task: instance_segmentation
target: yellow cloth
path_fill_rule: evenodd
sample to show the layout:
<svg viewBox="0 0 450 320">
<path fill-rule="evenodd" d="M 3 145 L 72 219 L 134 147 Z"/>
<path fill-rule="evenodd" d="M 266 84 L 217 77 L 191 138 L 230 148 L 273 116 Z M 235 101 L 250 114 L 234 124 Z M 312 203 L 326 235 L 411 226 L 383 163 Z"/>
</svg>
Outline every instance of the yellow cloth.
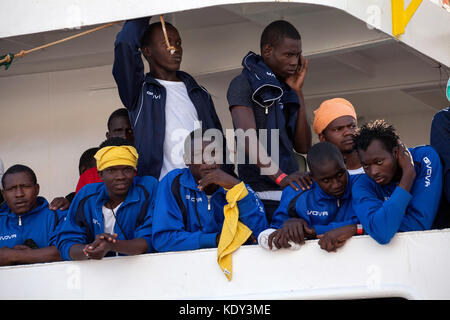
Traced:
<svg viewBox="0 0 450 320">
<path fill-rule="evenodd" d="M 335 98 L 324 101 L 314 112 L 313 131 L 318 135 L 323 132 L 328 125 L 333 121 L 338 118 L 342 116 L 352 116 L 356 120 L 357 118 L 356 113 L 352 104 L 348 100 L 341 98 Z"/>
<path fill-rule="evenodd" d="M 108 146 L 100 149 L 94 156 L 96 160 L 97 166 L 97 170 L 101 171 L 109 167 L 114 166 L 122 165 L 131 166 L 136 169 L 137 165 L 138 154 L 136 150 L 133 146 Z"/>
<path fill-rule="evenodd" d="M 229 281 L 231 281 L 232 273 L 232 259 L 231 254 L 239 248 L 250 236 L 252 232 L 248 227 L 239 221 L 239 210 L 236 202 L 247 196 L 248 192 L 243 181 L 241 182 L 227 192 L 226 197 L 228 204 L 224 206 L 224 221 L 218 246 L 217 257 L 217 262 Z"/>
</svg>

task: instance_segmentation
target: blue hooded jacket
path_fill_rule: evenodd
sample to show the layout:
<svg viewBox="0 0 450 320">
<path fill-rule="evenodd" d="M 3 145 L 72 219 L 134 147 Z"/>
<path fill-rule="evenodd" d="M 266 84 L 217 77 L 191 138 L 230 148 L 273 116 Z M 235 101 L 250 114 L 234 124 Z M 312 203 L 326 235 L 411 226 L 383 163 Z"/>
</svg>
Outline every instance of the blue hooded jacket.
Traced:
<svg viewBox="0 0 450 320">
<path fill-rule="evenodd" d="M 157 251 L 178 251 L 217 247 L 216 242 L 216 235 L 221 232 L 224 219 L 223 209 L 226 204 L 226 190 L 220 187 L 209 199 L 204 191 L 200 191 L 196 182 L 189 168 L 176 169 L 168 173 L 161 181 L 158 188 L 153 221 L 153 244 Z M 251 187 L 247 186 L 248 195 L 236 203 L 239 209 L 239 220 L 252 230 L 256 238 L 259 233 L 267 228 L 267 222 L 263 206 Z M 179 174 L 179 193 L 187 212 L 185 225 L 182 212 L 172 191 L 172 183 Z"/>
<path fill-rule="evenodd" d="M 61 256 L 65 260 L 71 260 L 69 253 L 71 246 L 75 244 L 87 244 L 92 242 L 98 234 L 104 233 L 104 220 L 102 211 L 102 207 L 109 199 L 105 184 L 102 182 L 89 184 L 83 187 L 76 195 L 72 202 L 67 215 L 62 223 L 57 236 L 56 244 Z M 148 245 L 148 252 L 152 252 L 153 248 L 151 238 L 151 227 L 153 208 L 153 204 L 158 182 L 154 177 L 135 177 L 126 198 L 119 208 L 115 213 L 117 220 L 114 225 L 114 233 L 118 233 L 118 240 L 128 240 L 142 238 L 146 240 Z M 113 253 L 108 253 L 107 256 L 113 255 Z"/>
<path fill-rule="evenodd" d="M 303 191 L 302 190 L 296 191 L 289 186 L 284 189 L 280 203 L 272 218 L 271 228 L 277 229 L 282 227 L 284 222 L 291 218 L 301 218 L 307 222 L 309 227 L 314 227 L 317 235 L 322 234 L 333 229 L 341 227 L 346 225 L 359 223 L 355 212 L 352 205 L 351 193 L 352 185 L 361 175 L 349 175 L 347 172 L 348 178 L 348 182 L 346 190 L 343 196 L 339 198 L 329 195 L 322 190 L 315 181 L 309 190 Z M 291 201 L 296 201 L 294 207 Z"/>
<path fill-rule="evenodd" d="M 117 35 L 115 43 L 113 68 L 112 72 L 118 87 L 119 94 L 122 102 L 128 111 L 135 138 L 135 146 L 139 154 L 137 171 L 139 176 L 152 176 L 159 179 L 160 174 L 163 163 L 163 151 L 165 132 L 165 115 L 166 89 L 157 80 L 150 76 L 150 73 L 144 74 L 144 66 L 139 49 L 141 45 L 141 38 L 149 23 L 149 17 L 126 21 L 122 29 Z M 203 129 L 209 129 L 214 128 L 222 131 L 222 127 L 218 117 L 210 94 L 202 87 L 187 73 L 178 70 L 177 77 L 183 81 L 186 86 L 189 97 L 194 105 Z"/>
<path fill-rule="evenodd" d="M 388 244 L 396 232 L 426 230 L 430 229 L 434 220 L 440 201 L 442 190 L 442 166 L 438 154 L 431 146 L 421 146 L 409 149 L 413 158 L 416 175 L 414 182 L 409 192 L 398 186 L 396 182 L 392 182 L 385 186 L 379 185 L 368 176 L 364 174 L 355 183 L 352 190 L 353 198 L 353 206 L 365 231 L 380 244 Z"/>
<path fill-rule="evenodd" d="M 54 236 L 60 226 L 59 222 L 63 219 L 67 211 L 53 210 L 49 210 L 49 204 L 45 198 L 41 197 L 37 197 L 37 204 L 35 208 L 28 212 L 18 215 L 11 211 L 5 201 L 0 207 L 0 247 L 7 247 L 12 248 L 16 245 L 23 245 L 26 239 L 32 239 L 40 249 L 41 248 L 55 245 L 54 240 Z"/>
</svg>

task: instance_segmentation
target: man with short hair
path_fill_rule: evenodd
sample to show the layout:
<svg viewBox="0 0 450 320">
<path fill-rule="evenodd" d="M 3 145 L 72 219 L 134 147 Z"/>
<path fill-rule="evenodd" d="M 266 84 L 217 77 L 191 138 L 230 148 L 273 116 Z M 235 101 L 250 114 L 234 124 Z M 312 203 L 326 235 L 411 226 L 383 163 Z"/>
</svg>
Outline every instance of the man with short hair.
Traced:
<svg viewBox="0 0 450 320">
<path fill-rule="evenodd" d="M 198 138 L 195 132 L 201 132 L 200 128 L 188 135 L 185 144 L 185 158 L 188 168 L 172 170 L 160 183 L 155 206 L 153 225 L 153 243 L 157 251 L 172 251 L 191 250 L 203 248 L 213 248 L 218 246 L 222 235 L 222 231 L 234 223 L 226 224 L 226 208 L 236 210 L 235 217 L 242 229 L 248 232 L 242 241 L 245 242 L 251 234 L 256 238 L 260 232 L 267 227 L 267 223 L 264 212 L 264 208 L 252 189 L 234 176 L 227 173 L 221 169 L 221 165 L 208 158 L 205 150 L 213 143 L 204 141 L 199 134 Z"/>
<path fill-rule="evenodd" d="M 346 167 L 350 175 L 359 174 L 364 173 L 361 163 L 355 148 L 355 144 L 353 139 L 357 126 L 357 118 L 355 110 L 353 106 L 348 100 L 341 98 L 335 98 L 324 101 L 314 112 L 313 129 L 321 142 L 326 141 L 333 143 L 338 147 L 344 158 Z"/>
<path fill-rule="evenodd" d="M 107 123 L 107 127 L 108 131 L 106 133 L 106 138 L 108 139 L 114 137 L 120 137 L 129 141 L 134 146 L 134 135 L 132 127 L 129 118 L 128 112 L 126 108 L 119 108 L 111 113 L 108 119 Z"/>
<path fill-rule="evenodd" d="M 8 265 L 50 262 L 62 260 L 55 245 L 54 237 L 57 230 L 59 221 L 63 218 L 66 212 L 58 210 L 50 210 L 47 200 L 39 195 L 40 188 L 33 170 L 26 166 L 18 164 L 9 168 L 4 174 L 1 180 L 3 189 L 2 192 L 5 201 L 0 207 L 0 265 L 4 266 Z"/>
<path fill-rule="evenodd" d="M 400 141 L 394 127 L 383 120 L 375 120 L 364 125 L 359 129 L 355 137 L 356 148 L 365 172 L 355 183 L 352 190 L 353 206 L 365 231 L 380 244 L 387 244 L 397 232 L 427 230 L 431 228 L 438 208 L 442 191 L 442 166 L 437 152 L 430 146 L 420 146 L 408 149 Z"/>
<path fill-rule="evenodd" d="M 117 84 L 121 100 L 129 113 L 139 154 L 138 175 L 150 175 L 160 180 L 171 170 L 184 167 L 182 145 L 185 138 L 191 131 L 201 126 L 206 129 L 214 128 L 222 132 L 222 127 L 218 117 L 210 94 L 187 73 L 180 71 L 183 51 L 179 32 L 171 23 L 165 23 L 167 35 L 169 43 L 166 43 L 161 22 L 149 24 L 149 17 L 126 21 L 116 38 L 114 56 L 113 75 Z M 141 52 L 148 63 L 150 72 L 145 75 Z M 168 49 L 169 44 L 174 51 Z"/>
<path fill-rule="evenodd" d="M 283 188 L 290 185 L 295 189 L 306 189 L 310 181 L 303 182 L 303 175 L 298 170 L 298 164 L 294 155 L 294 150 L 299 153 L 306 153 L 311 145 L 311 136 L 310 127 L 307 121 L 305 106 L 302 90 L 308 64 L 307 60 L 302 57 L 302 44 L 300 35 L 294 26 L 288 22 L 280 20 L 270 23 L 264 30 L 261 36 L 260 46 L 261 56 L 249 51 L 242 61 L 243 72 L 232 80 L 228 89 L 227 97 L 235 130 L 240 129 L 249 134 L 245 142 L 238 141 L 238 148 L 245 151 L 245 163 L 238 163 L 239 177 L 251 186 L 257 192 L 265 207 L 269 222 L 273 213 L 278 206 Z M 278 132 L 278 138 L 276 142 L 279 149 L 278 153 L 272 152 L 273 146 L 269 143 Z M 263 145 L 260 134 L 260 129 L 265 129 L 267 145 Z M 252 148 L 252 141 L 256 141 L 257 149 Z"/>
<path fill-rule="evenodd" d="M 352 205 L 351 193 L 352 185 L 359 176 L 351 176 L 347 171 L 342 154 L 336 146 L 329 142 L 321 142 L 311 147 L 307 155 L 307 162 L 310 169 L 310 174 L 314 181 L 310 189 L 298 193 L 290 187 L 284 189 L 280 206 L 274 214 L 270 228 L 264 232 L 264 236 L 259 239 L 261 246 L 271 249 L 288 248 L 296 244 L 304 244 L 305 238 L 309 239 L 320 238 L 319 244 L 325 251 L 334 251 L 343 246 L 346 240 L 356 234 L 362 234 L 360 225 L 358 229 L 358 220 Z"/>
<path fill-rule="evenodd" d="M 152 177 L 135 177 L 138 154 L 130 142 L 122 138 L 116 137 L 107 140 L 101 144 L 95 156 L 98 170 L 103 182 L 89 184 L 79 191 L 73 200 L 66 218 L 57 236 L 57 246 L 64 260 L 102 259 L 104 256 L 119 255 L 117 254 L 132 255 L 154 251 L 151 240 L 151 223 L 154 197 L 156 193 L 157 180 Z"/>
</svg>

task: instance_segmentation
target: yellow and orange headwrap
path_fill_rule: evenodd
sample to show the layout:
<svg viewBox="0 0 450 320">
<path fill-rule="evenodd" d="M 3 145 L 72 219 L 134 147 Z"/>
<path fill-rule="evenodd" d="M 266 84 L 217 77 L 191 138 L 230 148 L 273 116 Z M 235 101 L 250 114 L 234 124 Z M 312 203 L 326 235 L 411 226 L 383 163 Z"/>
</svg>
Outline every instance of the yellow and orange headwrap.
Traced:
<svg viewBox="0 0 450 320">
<path fill-rule="evenodd" d="M 121 146 L 109 146 L 101 148 L 94 156 L 96 160 L 97 166 L 97 170 L 101 171 L 109 167 L 114 166 L 122 165 L 131 166 L 136 170 L 137 164 L 138 154 L 136 150 L 133 146 L 128 146 L 125 145 Z"/>
<path fill-rule="evenodd" d="M 342 116 L 351 116 L 356 120 L 357 118 L 356 113 L 352 104 L 348 100 L 341 98 L 335 98 L 324 101 L 314 112 L 313 131 L 318 135 L 323 132 L 328 125 L 333 121 L 338 118 Z"/>
</svg>

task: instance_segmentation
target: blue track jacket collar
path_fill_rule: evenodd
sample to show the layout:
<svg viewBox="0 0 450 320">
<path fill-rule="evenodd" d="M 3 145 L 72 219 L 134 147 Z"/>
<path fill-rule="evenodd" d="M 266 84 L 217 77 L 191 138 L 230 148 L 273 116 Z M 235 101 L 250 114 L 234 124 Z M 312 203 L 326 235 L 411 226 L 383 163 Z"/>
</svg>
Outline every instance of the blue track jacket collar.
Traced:
<svg viewBox="0 0 450 320">
<path fill-rule="evenodd" d="M 9 247 L 13 247 L 19 244 L 23 244 L 26 239 L 31 239 L 41 248 L 53 245 L 51 239 L 54 233 L 57 229 L 58 223 L 68 211 L 52 210 L 49 209 L 49 205 L 46 199 L 39 196 L 37 199 L 37 203 L 36 207 L 29 211 L 20 215 L 18 215 L 11 211 L 6 202 L 3 203 L 0 207 L 0 247 L 6 246 Z"/>
<path fill-rule="evenodd" d="M 252 100 L 261 107 L 271 106 L 275 103 L 295 103 L 299 108 L 299 103 L 297 95 L 287 84 L 278 80 L 270 68 L 265 64 L 260 56 L 250 51 L 243 59 L 242 63 L 243 69 L 242 73 L 246 76 L 253 90 Z"/>
<path fill-rule="evenodd" d="M 45 208 L 48 208 L 49 205 L 46 199 L 42 197 L 38 196 L 37 199 L 35 208 L 25 213 L 18 215 L 11 211 L 6 202 L 6 200 L 0 207 L 0 214 L 6 214 L 11 218 L 19 219 L 19 217 L 23 219 L 31 215 L 39 212 Z"/>
</svg>

